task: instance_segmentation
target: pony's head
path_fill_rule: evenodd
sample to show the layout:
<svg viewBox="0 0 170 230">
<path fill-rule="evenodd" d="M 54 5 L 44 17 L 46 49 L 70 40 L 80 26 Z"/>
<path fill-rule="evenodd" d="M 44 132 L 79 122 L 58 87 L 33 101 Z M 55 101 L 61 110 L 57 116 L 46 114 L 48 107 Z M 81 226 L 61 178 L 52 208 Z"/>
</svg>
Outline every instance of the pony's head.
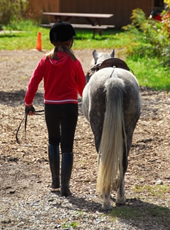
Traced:
<svg viewBox="0 0 170 230">
<path fill-rule="evenodd" d="M 109 55 L 108 53 L 97 52 L 95 49 L 92 54 L 93 56 L 93 60 L 92 67 L 88 72 L 86 75 L 86 82 L 88 82 L 92 75 L 97 71 L 103 68 L 109 67 L 113 67 L 122 68 L 128 70 L 130 70 L 126 63 L 122 60 L 113 56 L 115 56 L 115 52 L 113 49 L 112 51 Z"/>
<path fill-rule="evenodd" d="M 87 72 L 86 77 L 86 82 L 88 82 L 90 78 L 95 72 L 99 70 L 102 63 L 104 61 L 115 56 L 115 52 L 113 48 L 113 52 L 112 50 L 111 54 L 99 52 L 98 53 L 95 49 L 92 53 L 93 58 L 91 62 L 91 69 Z"/>
<path fill-rule="evenodd" d="M 95 65 L 99 65 L 105 60 L 111 58 L 115 56 L 115 52 L 114 49 L 111 53 L 111 54 L 99 52 L 98 53 L 95 49 L 92 54 L 93 55 L 94 63 Z"/>
</svg>

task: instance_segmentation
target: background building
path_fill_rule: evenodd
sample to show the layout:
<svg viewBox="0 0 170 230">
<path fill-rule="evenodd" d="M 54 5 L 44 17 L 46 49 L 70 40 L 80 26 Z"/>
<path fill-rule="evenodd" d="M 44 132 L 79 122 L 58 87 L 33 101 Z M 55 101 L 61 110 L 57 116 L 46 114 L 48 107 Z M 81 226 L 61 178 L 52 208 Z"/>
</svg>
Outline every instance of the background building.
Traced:
<svg viewBox="0 0 170 230">
<path fill-rule="evenodd" d="M 130 17 L 133 9 L 139 8 L 143 10 L 148 17 L 153 9 L 156 7 L 162 7 L 163 5 L 163 0 L 129 0 L 131 1 L 123 0 L 87 0 L 29 0 L 31 9 L 33 10 L 35 15 L 40 19 L 42 19 L 42 22 L 53 22 L 53 18 L 48 17 L 42 15 L 42 12 L 55 12 L 90 13 L 109 13 L 114 14 L 114 17 L 113 17 L 109 19 L 103 19 L 103 24 L 111 25 L 115 25 L 115 27 L 119 28 L 130 23 Z M 82 24 L 86 23 L 86 21 L 82 19 L 73 19 L 69 22 L 79 23 L 83 23 Z"/>
</svg>

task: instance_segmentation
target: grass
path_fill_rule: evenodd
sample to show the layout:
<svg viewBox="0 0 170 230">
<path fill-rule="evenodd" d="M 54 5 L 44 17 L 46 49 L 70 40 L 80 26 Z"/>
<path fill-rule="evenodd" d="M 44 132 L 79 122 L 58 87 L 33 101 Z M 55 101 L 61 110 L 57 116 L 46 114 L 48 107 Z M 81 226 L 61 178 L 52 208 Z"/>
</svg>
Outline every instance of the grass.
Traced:
<svg viewBox="0 0 170 230">
<path fill-rule="evenodd" d="M 147 196 L 153 196 L 159 199 L 159 198 L 163 198 L 164 197 L 165 199 L 168 193 L 169 195 L 170 191 L 170 186 L 166 185 L 147 185 L 143 186 L 137 185 L 134 187 L 134 190 L 135 192 L 140 194 L 143 193 L 147 194 Z"/>
<path fill-rule="evenodd" d="M 43 28 L 36 26 L 31 25 L 33 26 L 28 26 L 24 31 L 23 29 L 25 28 L 19 28 L 23 30 L 19 30 L 17 30 L 17 31 L 8 27 L 4 28 L 4 32 L 0 34 L 0 50 L 16 50 L 20 49 L 24 50 L 33 49 L 36 47 L 37 33 L 41 32 L 42 45 L 42 49 L 45 50 L 51 50 L 53 47 L 49 40 L 49 29 L 47 28 Z M 76 36 L 74 42 L 73 49 L 87 49 L 91 48 L 94 49 L 101 48 L 105 49 L 114 48 L 122 48 L 127 45 L 131 43 L 130 38 L 123 31 L 119 30 L 120 31 L 114 30 L 109 30 L 103 31 L 102 36 L 98 35 L 97 33 L 94 40 L 92 37 L 93 33 L 92 30 L 85 30 L 77 29 L 76 32 Z"/>
<path fill-rule="evenodd" d="M 76 38 L 74 42 L 74 48 L 77 49 L 90 49 L 88 48 L 97 49 L 101 48 L 105 49 L 122 48 L 123 48 L 127 46 L 131 43 L 131 38 L 130 34 L 128 37 L 122 30 L 113 30 L 115 29 L 109 30 L 109 29 L 102 32 L 102 36 L 96 34 L 95 39 L 92 39 L 92 31 L 90 30 L 82 30 L 78 29 L 80 30 L 76 30 L 76 34 L 77 34 Z"/>
<path fill-rule="evenodd" d="M 78 225 L 78 223 L 77 222 L 73 222 L 70 224 L 68 223 L 63 225 L 62 228 L 66 229 L 70 229 L 72 226 L 73 229 L 77 227 Z"/>
<path fill-rule="evenodd" d="M 9 26 L 4 28 L 4 32 L 0 34 L 0 50 L 27 50 L 36 48 L 37 34 L 39 32 L 41 32 L 42 44 L 42 49 L 47 51 L 52 49 L 53 47 L 49 40 L 49 29 L 40 27 L 36 25 L 30 21 L 21 21 L 17 23 L 13 23 Z M 138 43 L 143 42 L 140 38 L 138 39 L 139 34 L 134 34 L 129 32 L 125 32 L 121 30 L 110 29 L 103 31 L 102 36 L 100 36 L 96 33 L 95 39 L 92 38 L 93 33 L 92 30 L 86 30 L 76 29 L 76 35 L 73 47 L 73 50 L 80 49 L 122 49 L 123 55 L 126 56 L 126 50 L 129 51 L 130 47 L 134 46 Z M 150 87 L 156 90 L 161 90 L 170 91 L 170 70 L 166 68 L 159 62 L 157 58 L 145 58 L 136 57 L 138 58 L 131 57 L 127 57 L 126 61 L 128 65 L 134 72 L 141 86 Z"/>
<path fill-rule="evenodd" d="M 161 90 L 170 91 L 170 71 L 169 69 L 162 66 L 156 58 L 152 59 L 147 59 L 142 58 L 136 61 L 137 60 L 133 60 L 133 58 L 127 58 L 127 60 L 126 61 L 128 65 L 133 71 L 138 80 L 138 81 L 141 86 L 153 88 L 155 90 Z"/>
<path fill-rule="evenodd" d="M 164 224 L 165 221 L 167 221 L 170 213 L 170 211 L 168 208 L 164 207 L 156 206 L 148 204 L 145 206 L 141 205 L 141 207 L 138 206 L 134 207 L 128 206 L 120 207 L 116 207 L 111 210 L 113 211 L 110 211 L 109 216 L 114 220 L 117 218 L 127 220 L 137 221 L 139 224 L 140 220 L 142 222 L 144 221 L 149 223 L 151 219 L 154 223 L 160 224 Z"/>
</svg>

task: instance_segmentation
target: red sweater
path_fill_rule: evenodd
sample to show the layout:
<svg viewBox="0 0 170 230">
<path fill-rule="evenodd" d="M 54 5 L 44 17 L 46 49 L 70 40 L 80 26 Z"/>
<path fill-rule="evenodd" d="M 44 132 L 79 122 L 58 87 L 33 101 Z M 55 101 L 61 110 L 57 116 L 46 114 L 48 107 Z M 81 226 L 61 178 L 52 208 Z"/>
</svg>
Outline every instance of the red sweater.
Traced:
<svg viewBox="0 0 170 230">
<path fill-rule="evenodd" d="M 34 71 L 28 85 L 28 88 L 25 97 L 25 106 L 31 106 L 36 92 L 37 92 L 38 86 L 42 79 L 44 80 L 44 103 L 51 104 L 78 103 L 77 92 L 82 96 L 82 92 L 84 88 L 86 82 L 84 73 L 81 64 L 79 60 L 73 61 L 67 53 L 62 52 L 58 52 L 57 55 L 59 58 L 59 60 L 53 60 L 49 58 L 43 57 L 38 64 L 38 65 Z"/>
</svg>

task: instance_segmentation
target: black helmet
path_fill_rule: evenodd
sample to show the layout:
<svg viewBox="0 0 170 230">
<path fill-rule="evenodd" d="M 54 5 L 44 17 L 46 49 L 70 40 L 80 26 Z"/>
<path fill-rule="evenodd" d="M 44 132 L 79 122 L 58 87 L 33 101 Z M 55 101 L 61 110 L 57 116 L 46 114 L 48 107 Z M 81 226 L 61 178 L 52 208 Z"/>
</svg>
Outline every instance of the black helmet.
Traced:
<svg viewBox="0 0 170 230">
<path fill-rule="evenodd" d="M 56 23 L 51 27 L 50 32 L 50 40 L 52 44 L 56 42 L 63 42 L 68 40 L 72 37 L 76 35 L 75 32 L 74 28 L 73 27 L 70 23 L 64 21 L 60 21 Z"/>
</svg>

